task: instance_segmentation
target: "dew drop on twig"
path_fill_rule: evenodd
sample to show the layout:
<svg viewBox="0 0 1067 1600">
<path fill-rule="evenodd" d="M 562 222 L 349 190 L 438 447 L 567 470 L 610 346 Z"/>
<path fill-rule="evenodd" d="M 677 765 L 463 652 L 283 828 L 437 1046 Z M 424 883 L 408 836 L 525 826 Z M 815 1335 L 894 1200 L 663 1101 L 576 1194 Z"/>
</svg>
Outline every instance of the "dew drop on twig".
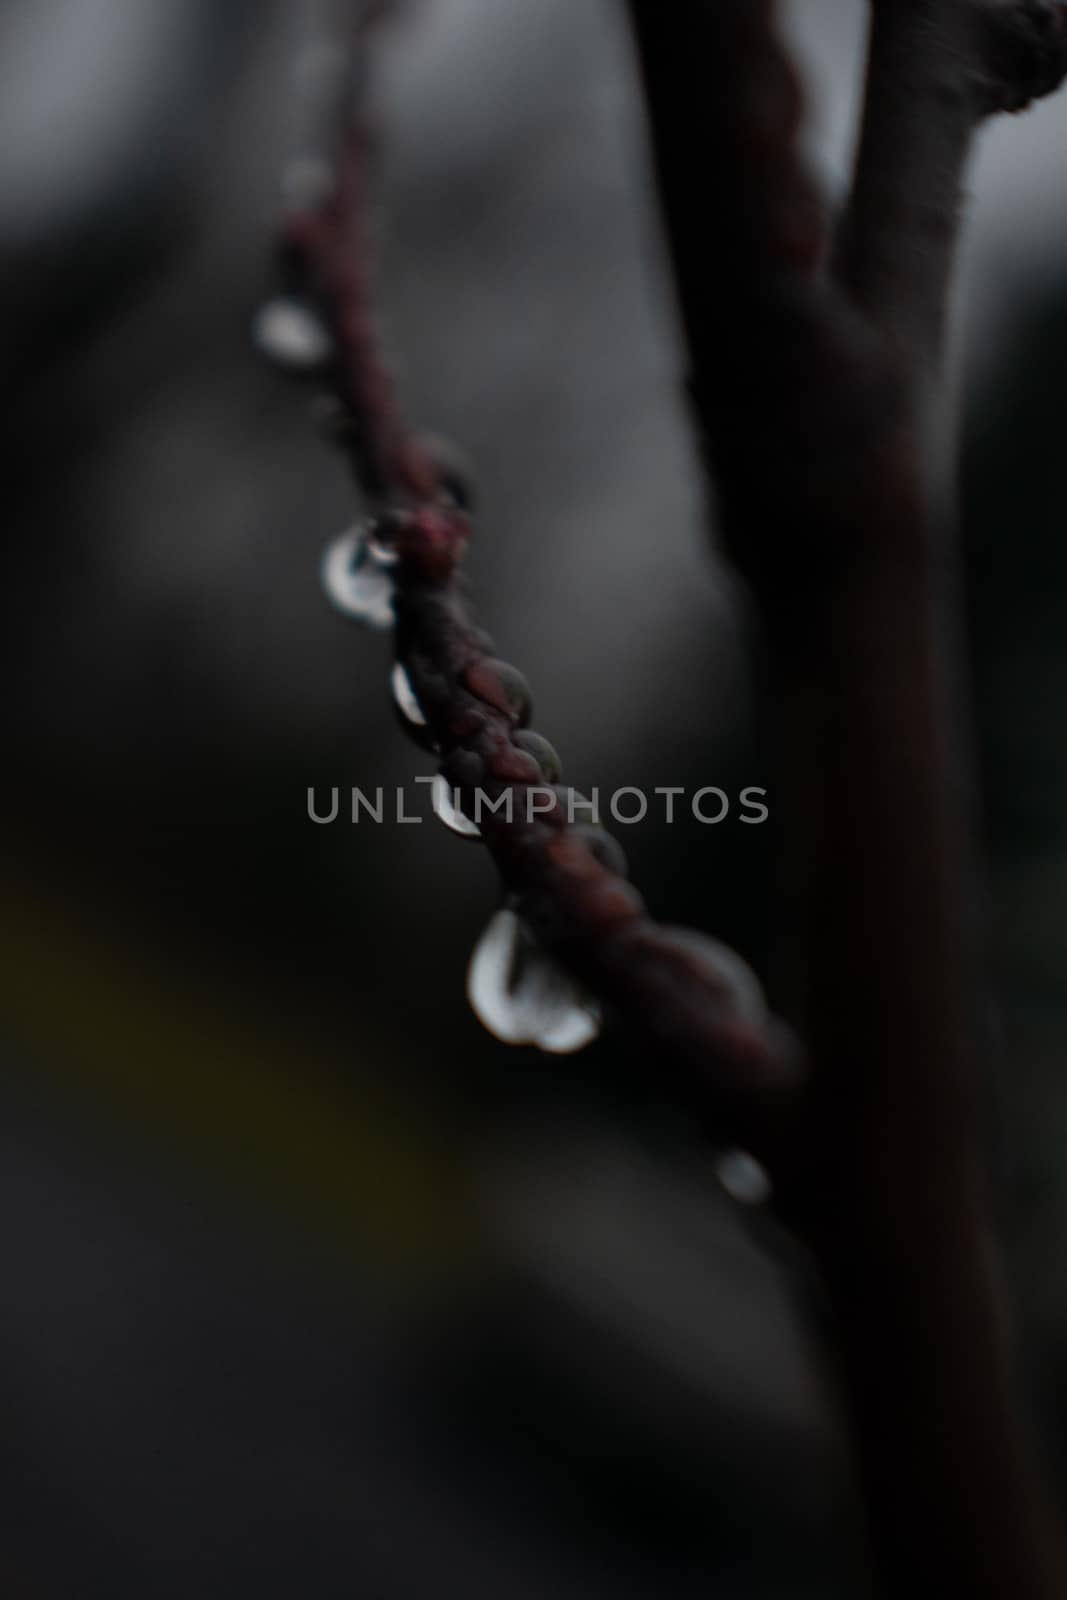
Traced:
<svg viewBox="0 0 1067 1600">
<path fill-rule="evenodd" d="M 431 788 L 431 803 L 434 814 L 444 825 L 459 836 L 472 839 L 481 839 L 481 831 L 477 824 L 465 815 L 456 803 L 454 790 L 444 775 L 439 773 L 434 779 Z"/>
<path fill-rule="evenodd" d="M 423 712 L 406 669 L 401 662 L 396 662 L 392 670 L 391 679 L 391 688 L 394 702 L 403 720 L 414 728 L 427 728 L 427 719 Z"/>
<path fill-rule="evenodd" d="M 330 600 L 341 612 L 374 628 L 385 629 L 392 627 L 395 621 L 394 600 L 395 585 L 391 574 L 371 557 L 367 549 L 365 530 L 358 528 L 348 532 L 332 542 L 324 553 L 321 570 L 323 585 Z"/>
<path fill-rule="evenodd" d="M 383 567 L 395 566 L 398 560 L 398 553 L 395 542 L 398 514 L 373 518 L 367 525 L 366 541 L 368 553 L 375 562 Z"/>
<path fill-rule="evenodd" d="M 332 353 L 332 341 L 325 325 L 314 309 L 298 299 L 282 296 L 268 301 L 255 313 L 252 324 L 252 338 L 259 351 L 277 366 L 287 372 L 304 375 L 318 373 L 328 364 Z"/>
<path fill-rule="evenodd" d="M 507 908 L 496 911 L 474 950 L 468 970 L 468 997 L 475 1014 L 488 1031 L 508 1044 L 532 1044 L 549 1053 L 562 1054 L 578 1051 L 598 1036 L 602 1024 L 599 1006 L 556 966 L 514 911 Z"/>
</svg>

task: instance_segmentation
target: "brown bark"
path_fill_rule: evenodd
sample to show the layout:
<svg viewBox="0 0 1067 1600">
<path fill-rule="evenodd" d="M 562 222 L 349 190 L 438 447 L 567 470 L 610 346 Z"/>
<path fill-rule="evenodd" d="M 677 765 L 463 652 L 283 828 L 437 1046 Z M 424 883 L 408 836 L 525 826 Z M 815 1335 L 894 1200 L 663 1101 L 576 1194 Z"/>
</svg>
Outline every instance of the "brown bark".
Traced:
<svg viewBox="0 0 1067 1600">
<path fill-rule="evenodd" d="M 979 118 L 1064 74 L 1064 7 L 947 0 L 884 0 L 875 6 L 865 122 L 855 180 L 833 268 L 810 229 L 818 208 L 795 151 L 798 93 L 766 0 L 676 8 L 631 0 L 665 221 L 689 352 L 695 417 L 716 482 L 729 549 L 752 586 L 772 665 L 789 805 L 791 887 L 804 891 L 790 946 L 794 1017 L 813 1064 L 813 1089 L 779 1156 L 784 1215 L 813 1252 L 825 1283 L 881 1591 L 1039 1599 L 1054 1593 L 1045 1523 L 1013 1386 L 976 1107 L 980 1077 L 969 942 L 972 904 L 951 579 L 954 521 L 937 388 L 964 164 Z M 1010 62 L 1026 83 L 998 76 Z"/>
</svg>

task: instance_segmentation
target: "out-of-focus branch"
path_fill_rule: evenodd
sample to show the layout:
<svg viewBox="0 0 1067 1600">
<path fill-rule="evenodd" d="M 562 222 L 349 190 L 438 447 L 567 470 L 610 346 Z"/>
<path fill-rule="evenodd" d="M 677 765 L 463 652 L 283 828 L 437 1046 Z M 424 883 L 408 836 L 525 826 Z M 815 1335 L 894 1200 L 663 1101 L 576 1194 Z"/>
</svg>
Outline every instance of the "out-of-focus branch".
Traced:
<svg viewBox="0 0 1067 1600">
<path fill-rule="evenodd" d="M 789 856 L 806 864 L 801 923 L 792 956 L 799 971 L 797 1019 L 814 1064 L 814 1089 L 778 1165 L 787 1217 L 814 1250 L 830 1300 L 865 1493 L 875 1565 L 883 1591 L 1025 1597 L 1052 1595 L 1045 1530 L 1012 1391 L 976 1113 L 978 1073 L 967 929 L 970 893 L 950 644 L 954 634 L 944 571 L 954 522 L 934 453 L 929 387 L 938 362 L 956 233 L 958 183 L 973 129 L 988 110 L 1015 106 L 1063 76 L 1063 5 L 1046 0 L 877 0 L 865 135 L 836 278 L 820 258 L 813 193 L 794 152 L 799 97 L 766 0 L 723 0 L 696 8 L 631 0 L 665 216 L 689 347 L 695 415 L 715 476 L 729 549 L 752 585 L 773 662 L 785 781 L 791 788 Z"/>
<path fill-rule="evenodd" d="M 1067 61 L 1067 7 L 1062 0 L 874 0 L 862 134 L 853 187 L 840 232 L 838 273 L 848 292 L 881 329 L 905 346 L 911 369 L 921 375 L 939 362 L 960 216 L 962 184 L 967 159 L 978 123 L 994 112 L 1021 109 L 1060 84 Z"/>
<path fill-rule="evenodd" d="M 311 203 L 296 205 L 285 219 L 280 242 L 282 276 L 299 294 L 311 289 L 332 338 L 331 386 L 339 403 L 338 419 L 356 480 L 370 505 L 434 503 L 441 489 L 435 464 L 418 436 L 407 426 L 381 346 L 372 282 L 371 207 L 369 191 L 376 134 L 369 99 L 369 59 L 375 33 L 389 11 L 391 0 L 337 0 L 333 33 L 322 46 L 335 57 L 333 92 L 322 109 L 326 150 L 319 155 L 328 172 L 326 192 Z"/>
</svg>

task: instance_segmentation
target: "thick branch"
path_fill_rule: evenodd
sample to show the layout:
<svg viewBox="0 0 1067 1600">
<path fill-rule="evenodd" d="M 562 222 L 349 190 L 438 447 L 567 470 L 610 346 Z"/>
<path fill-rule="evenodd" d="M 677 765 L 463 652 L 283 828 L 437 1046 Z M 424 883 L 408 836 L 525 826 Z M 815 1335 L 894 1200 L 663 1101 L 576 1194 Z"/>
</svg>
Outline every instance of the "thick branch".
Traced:
<svg viewBox="0 0 1067 1600">
<path fill-rule="evenodd" d="M 854 183 L 840 233 L 838 271 L 849 294 L 882 330 L 902 345 L 913 373 L 920 377 L 939 365 L 957 239 L 964 172 L 976 129 L 984 117 L 999 110 L 1017 110 L 1058 86 L 1067 68 L 1067 7 L 1059 0 L 874 0 L 863 124 Z"/>
<path fill-rule="evenodd" d="M 796 94 L 771 29 L 771 6 L 735 0 L 684 10 L 631 0 L 692 369 L 697 419 L 716 473 L 730 549 L 754 588 L 774 666 L 786 781 L 793 786 L 791 858 L 807 865 L 802 929 L 793 954 L 801 969 L 799 1020 L 816 1069 L 812 1097 L 781 1168 L 788 1214 L 820 1262 L 836 1326 L 878 1573 L 885 1591 L 1038 1599 L 1051 1595 L 1044 1530 L 1011 1389 L 975 1108 L 978 1078 L 967 928 L 970 899 L 949 643 L 944 555 L 953 519 L 930 489 L 927 386 L 937 361 L 953 252 L 959 172 L 981 110 L 1012 102 L 1011 86 L 992 74 L 1003 65 L 1007 6 L 947 0 L 881 0 L 872 51 L 871 106 L 841 261 L 849 296 L 820 273 L 816 254 L 783 250 L 771 219 L 813 207 L 792 146 Z M 753 139 L 755 107 L 767 138 Z M 702 82 L 712 57 L 715 91 Z"/>
<path fill-rule="evenodd" d="M 854 185 L 840 233 L 838 275 L 851 296 L 876 324 L 903 346 L 910 366 L 920 373 L 939 363 L 958 229 L 964 168 L 979 115 L 977 97 L 968 80 L 974 30 L 969 8 L 957 4 L 927 6 L 907 4 L 874 5 L 868 64 L 865 110 Z"/>
</svg>

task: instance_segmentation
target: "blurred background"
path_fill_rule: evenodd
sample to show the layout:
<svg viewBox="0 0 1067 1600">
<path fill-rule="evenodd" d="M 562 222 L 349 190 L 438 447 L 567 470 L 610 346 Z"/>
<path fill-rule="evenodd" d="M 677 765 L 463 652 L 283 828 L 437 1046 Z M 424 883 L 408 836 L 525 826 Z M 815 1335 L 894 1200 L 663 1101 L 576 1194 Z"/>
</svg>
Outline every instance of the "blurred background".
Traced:
<svg viewBox="0 0 1067 1600">
<path fill-rule="evenodd" d="M 495 903 L 488 860 L 439 828 L 309 823 L 307 787 L 393 787 L 433 768 L 398 733 L 387 695 L 389 641 L 344 625 L 320 595 L 318 555 L 354 512 L 342 466 L 315 436 L 307 393 L 266 371 L 247 337 L 255 307 L 270 290 L 279 174 L 305 115 L 320 11 L 307 0 L 8 0 L 0 15 L 0 365 L 10 479 L 2 647 L 5 656 L 0 1094 L 0 1437 L 6 1590 L 19 1597 L 466 1596 L 828 1597 L 856 1593 L 856 1521 L 809 1275 L 765 1214 L 740 1209 L 717 1186 L 708 1153 L 633 1042 L 608 1034 L 584 1055 L 556 1060 L 494 1043 L 463 998 L 467 956 Z M 612 0 L 401 0 L 380 43 L 382 302 L 409 411 L 473 458 L 482 508 L 469 569 L 499 648 L 532 678 L 537 718 L 577 787 L 768 784 L 756 740 L 750 630 L 742 598 L 710 545 L 677 383 L 679 365 L 627 38 Z M 993 1097 L 1000 1216 L 1022 1320 L 1024 1376 L 1061 1505 L 1067 1510 L 1067 1085 L 1067 752 L 1060 725 L 1067 683 L 1059 431 L 1067 382 L 1067 99 L 989 130 L 976 165 L 960 315 L 970 636 L 988 883 L 988 1000 L 1002 1047 Z M 726 937 L 759 964 L 768 938 L 770 833 L 736 821 L 648 822 L 619 831 L 654 913 Z M 834 191 L 848 169 L 864 8 L 855 0 L 793 0 L 788 19 L 811 81 L 811 153 Z"/>
</svg>

